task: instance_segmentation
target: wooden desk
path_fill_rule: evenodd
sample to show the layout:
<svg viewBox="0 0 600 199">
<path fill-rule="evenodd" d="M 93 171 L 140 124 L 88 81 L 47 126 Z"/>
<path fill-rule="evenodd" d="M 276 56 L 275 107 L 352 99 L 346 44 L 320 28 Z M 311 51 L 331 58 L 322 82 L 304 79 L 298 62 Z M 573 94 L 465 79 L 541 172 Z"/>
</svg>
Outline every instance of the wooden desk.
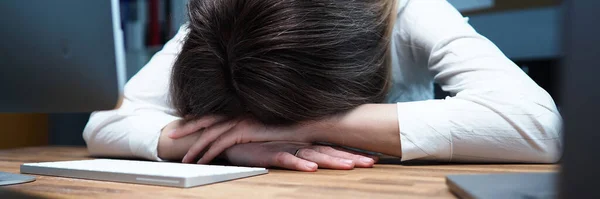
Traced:
<svg viewBox="0 0 600 199">
<path fill-rule="evenodd" d="M 456 198 L 448 190 L 445 184 L 445 175 L 450 174 L 510 172 L 536 172 L 555 171 L 558 167 L 553 165 L 413 165 L 379 164 L 374 168 L 368 169 L 357 169 L 350 171 L 320 170 L 314 173 L 307 173 L 272 169 L 269 174 L 265 175 L 210 185 L 187 189 L 142 185 L 42 176 L 38 176 L 37 181 L 25 184 L 0 187 L 0 198 L 8 198 L 1 195 L 8 193 L 57 198 L 197 198 L 335 198 Z M 0 151 L 0 171 L 18 173 L 20 164 L 31 162 L 58 161 L 88 159 L 86 150 L 82 148 L 66 147 L 35 147 Z"/>
</svg>

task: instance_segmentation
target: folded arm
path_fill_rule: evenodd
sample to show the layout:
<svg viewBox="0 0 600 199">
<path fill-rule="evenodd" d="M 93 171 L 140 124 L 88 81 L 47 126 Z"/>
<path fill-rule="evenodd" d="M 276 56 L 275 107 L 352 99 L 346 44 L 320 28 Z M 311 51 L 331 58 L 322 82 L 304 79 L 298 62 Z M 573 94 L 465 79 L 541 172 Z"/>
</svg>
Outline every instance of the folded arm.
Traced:
<svg viewBox="0 0 600 199">
<path fill-rule="evenodd" d="M 551 163 L 559 160 L 561 152 L 561 117 L 551 97 L 511 61 L 490 41 L 476 32 L 450 4 L 444 0 L 431 0 L 425 1 L 413 0 L 408 2 L 399 14 L 396 26 L 403 28 L 393 36 L 401 41 L 397 47 L 407 64 L 427 66 L 435 81 L 441 85 L 443 90 L 450 92 L 452 96 L 442 100 L 436 100 L 399 103 L 394 107 L 387 105 L 366 105 L 350 113 L 342 119 L 334 132 L 321 134 L 317 139 L 329 142 L 401 156 L 403 160 L 426 159 L 442 161 L 497 162 L 522 162 Z M 390 118 L 398 119 L 396 128 Z M 392 116 L 391 112 L 396 112 L 397 116 Z"/>
<path fill-rule="evenodd" d="M 166 44 L 164 48 L 153 56 L 149 63 L 138 72 L 125 86 L 123 103 L 118 109 L 107 111 L 101 111 L 93 113 L 84 130 L 83 136 L 91 155 L 100 156 L 140 158 L 154 160 L 160 160 L 157 151 L 161 129 L 170 123 L 178 119 L 168 102 L 169 98 L 168 94 L 169 82 L 172 65 L 181 47 L 181 43 L 185 37 L 186 30 L 183 26 L 176 36 Z"/>
</svg>

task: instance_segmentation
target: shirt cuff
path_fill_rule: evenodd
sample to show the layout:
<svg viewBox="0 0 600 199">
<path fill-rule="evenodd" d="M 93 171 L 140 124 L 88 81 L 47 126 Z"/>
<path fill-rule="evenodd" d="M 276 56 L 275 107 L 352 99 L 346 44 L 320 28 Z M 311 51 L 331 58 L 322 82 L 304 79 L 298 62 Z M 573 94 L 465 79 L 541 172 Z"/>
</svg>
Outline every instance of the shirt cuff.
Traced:
<svg viewBox="0 0 600 199">
<path fill-rule="evenodd" d="M 425 160 L 450 161 L 452 152 L 452 138 L 446 129 L 435 129 L 446 126 L 442 124 L 448 123 L 448 119 L 444 117 L 443 108 L 439 106 L 439 100 L 428 100 L 430 101 L 407 102 L 397 103 L 397 109 L 399 124 L 402 155 L 402 161 L 417 159 Z"/>
<path fill-rule="evenodd" d="M 181 118 L 163 113 L 144 113 L 143 121 L 138 124 L 133 125 L 138 132 L 129 134 L 129 142 L 131 149 L 132 153 L 137 157 L 149 160 L 158 161 L 166 161 L 158 157 L 158 144 L 162 129 L 167 125 L 172 122 Z"/>
</svg>

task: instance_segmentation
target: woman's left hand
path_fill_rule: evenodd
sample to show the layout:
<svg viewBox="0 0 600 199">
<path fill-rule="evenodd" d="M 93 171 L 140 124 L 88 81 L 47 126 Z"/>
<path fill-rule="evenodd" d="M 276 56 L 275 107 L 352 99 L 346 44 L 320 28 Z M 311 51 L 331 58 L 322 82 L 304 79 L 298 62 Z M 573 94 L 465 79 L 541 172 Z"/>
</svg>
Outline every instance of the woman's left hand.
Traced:
<svg viewBox="0 0 600 199">
<path fill-rule="evenodd" d="M 211 161 L 216 157 L 227 149 L 235 145 L 256 142 L 283 141 L 301 142 L 308 143 L 312 142 L 311 134 L 314 131 L 311 126 L 305 125 L 298 125 L 291 127 L 273 127 L 267 126 L 251 118 L 243 118 L 223 122 L 211 126 L 203 131 L 197 140 L 188 151 L 181 162 L 187 163 L 191 163 L 199 157 L 202 151 L 206 151 L 197 162 L 199 164 L 205 164 Z M 176 133 L 171 133 L 170 138 L 175 139 L 181 138 L 194 133 L 196 131 L 182 132 L 186 129 L 178 129 Z"/>
<path fill-rule="evenodd" d="M 370 157 L 366 155 L 327 146 L 313 145 L 308 143 L 290 142 L 262 142 L 256 143 L 239 144 L 229 148 L 222 154 L 231 164 L 239 166 L 264 167 L 278 167 L 293 170 L 310 172 L 315 171 L 319 168 L 335 169 L 342 170 L 349 170 L 355 168 L 370 168 L 377 161 L 377 157 Z"/>
</svg>

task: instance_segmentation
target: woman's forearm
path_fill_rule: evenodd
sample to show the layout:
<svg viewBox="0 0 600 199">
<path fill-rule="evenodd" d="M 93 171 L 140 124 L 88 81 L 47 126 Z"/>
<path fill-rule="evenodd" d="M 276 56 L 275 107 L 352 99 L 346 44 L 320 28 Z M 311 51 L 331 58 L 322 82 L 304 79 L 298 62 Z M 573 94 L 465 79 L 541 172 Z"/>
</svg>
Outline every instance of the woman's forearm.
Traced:
<svg viewBox="0 0 600 199">
<path fill-rule="evenodd" d="M 396 104 L 367 104 L 359 107 L 339 117 L 336 117 L 326 121 L 318 123 L 316 128 L 310 128 L 312 132 L 307 139 L 303 137 L 289 141 L 324 142 L 387 154 L 400 157 L 402 155 L 401 150 L 397 111 Z M 163 129 L 160 138 L 158 146 L 158 154 L 161 159 L 170 160 L 180 160 L 198 139 L 202 133 L 196 133 L 177 139 L 171 139 L 166 134 L 177 127 L 177 122 L 173 122 Z"/>
<path fill-rule="evenodd" d="M 319 124 L 319 130 L 315 131 L 312 139 L 319 142 L 325 142 L 345 146 L 376 152 L 399 157 L 402 157 L 397 111 L 396 104 L 368 104 L 359 107 L 344 115 L 327 122 Z"/>
</svg>

